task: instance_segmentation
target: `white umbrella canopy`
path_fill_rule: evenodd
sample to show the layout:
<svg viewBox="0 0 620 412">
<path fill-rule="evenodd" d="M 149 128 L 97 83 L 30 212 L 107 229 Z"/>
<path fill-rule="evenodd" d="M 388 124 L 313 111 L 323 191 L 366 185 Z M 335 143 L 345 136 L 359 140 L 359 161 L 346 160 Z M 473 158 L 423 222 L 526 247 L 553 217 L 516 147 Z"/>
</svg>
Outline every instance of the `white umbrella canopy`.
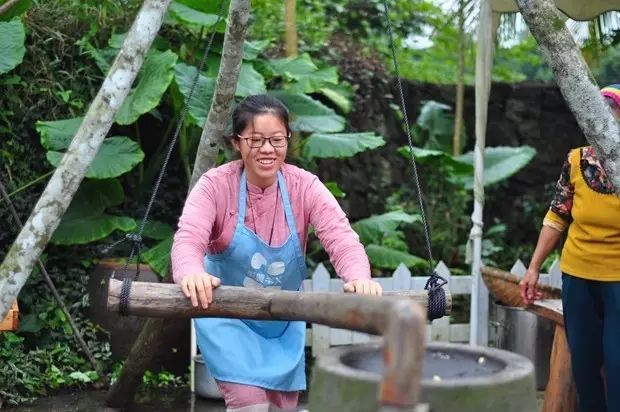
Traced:
<svg viewBox="0 0 620 412">
<path fill-rule="evenodd" d="M 556 7 L 571 19 L 581 21 L 590 20 L 606 12 L 616 10 L 620 10 L 620 0 L 554 0 Z M 515 1 L 513 0 L 491 0 L 491 7 L 493 12 L 500 13 L 510 13 L 519 11 Z"/>
<path fill-rule="evenodd" d="M 472 284 L 470 326 L 470 344 L 488 345 L 488 311 L 489 301 L 488 292 L 480 276 L 483 226 L 484 188 L 483 172 L 484 168 L 484 153 L 486 133 L 488 105 L 491 83 L 491 76 L 496 35 L 500 14 L 518 12 L 519 10 L 514 0 L 481 0 L 478 36 L 478 47 L 476 61 L 476 72 L 475 85 L 476 95 L 475 102 L 476 106 L 475 129 L 476 141 L 474 151 L 474 207 L 472 215 L 472 228 L 470 232 L 470 244 L 472 267 Z M 592 19 L 608 11 L 620 10 L 620 0 L 552 0 L 558 9 L 571 19 L 580 21 Z"/>
</svg>

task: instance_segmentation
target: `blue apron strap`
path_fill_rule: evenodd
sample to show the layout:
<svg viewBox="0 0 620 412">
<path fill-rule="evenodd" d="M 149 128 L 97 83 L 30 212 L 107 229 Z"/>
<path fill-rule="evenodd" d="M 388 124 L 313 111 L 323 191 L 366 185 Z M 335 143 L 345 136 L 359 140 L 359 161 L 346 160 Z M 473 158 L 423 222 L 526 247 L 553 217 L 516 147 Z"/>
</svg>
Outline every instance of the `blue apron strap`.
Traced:
<svg viewBox="0 0 620 412">
<path fill-rule="evenodd" d="M 238 216 L 237 225 L 245 225 L 246 206 L 247 184 L 246 172 L 243 170 L 240 180 L 239 198 L 238 209 Z"/>
<path fill-rule="evenodd" d="M 277 174 L 279 186 L 281 191 L 283 204 L 288 227 L 290 232 L 290 235 L 296 239 L 298 244 L 296 223 L 290 202 L 285 180 L 279 169 Z"/>
<path fill-rule="evenodd" d="M 297 234 L 296 224 L 287 189 L 285 180 L 279 169 L 277 175 L 282 197 L 283 204 L 291 238 L 295 246 L 297 254 L 297 261 L 302 279 L 306 277 L 307 269 L 305 262 L 305 257 L 301 247 L 301 243 Z"/>
</svg>

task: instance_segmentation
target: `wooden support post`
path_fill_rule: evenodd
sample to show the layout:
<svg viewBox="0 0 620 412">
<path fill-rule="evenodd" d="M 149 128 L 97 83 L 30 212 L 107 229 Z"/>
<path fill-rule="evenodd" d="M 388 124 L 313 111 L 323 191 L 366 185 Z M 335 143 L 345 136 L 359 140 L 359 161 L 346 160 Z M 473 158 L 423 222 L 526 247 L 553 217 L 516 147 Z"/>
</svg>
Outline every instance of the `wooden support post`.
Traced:
<svg viewBox="0 0 620 412">
<path fill-rule="evenodd" d="M 572 369 L 565 329 L 562 324 L 556 324 L 551 357 L 551 367 L 549 381 L 545 393 L 544 402 L 542 412 L 573 412 L 577 410 L 576 405 L 576 391 L 572 376 Z"/>
</svg>

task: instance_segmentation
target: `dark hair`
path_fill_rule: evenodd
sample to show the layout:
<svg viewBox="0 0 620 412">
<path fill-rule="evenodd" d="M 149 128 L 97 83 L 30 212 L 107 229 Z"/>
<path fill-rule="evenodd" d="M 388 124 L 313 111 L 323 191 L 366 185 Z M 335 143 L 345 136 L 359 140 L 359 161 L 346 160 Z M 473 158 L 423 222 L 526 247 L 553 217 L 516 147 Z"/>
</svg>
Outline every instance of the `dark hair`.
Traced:
<svg viewBox="0 0 620 412">
<path fill-rule="evenodd" d="M 253 95 L 247 97 L 239 103 L 233 112 L 232 117 L 232 136 L 233 138 L 242 133 L 253 120 L 256 115 L 271 114 L 277 117 L 285 126 L 287 134 L 290 136 L 291 132 L 289 124 L 289 117 L 288 110 L 284 104 L 275 97 L 265 94 Z"/>
</svg>

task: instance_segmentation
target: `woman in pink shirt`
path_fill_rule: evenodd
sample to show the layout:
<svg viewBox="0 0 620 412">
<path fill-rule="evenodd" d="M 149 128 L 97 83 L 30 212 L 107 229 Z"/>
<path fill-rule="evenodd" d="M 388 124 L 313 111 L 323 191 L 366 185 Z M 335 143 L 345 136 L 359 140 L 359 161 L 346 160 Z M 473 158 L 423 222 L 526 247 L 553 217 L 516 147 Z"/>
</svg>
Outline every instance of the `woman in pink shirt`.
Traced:
<svg viewBox="0 0 620 412">
<path fill-rule="evenodd" d="M 308 226 L 313 226 L 337 273 L 345 281 L 344 292 L 378 295 L 382 292 L 380 285 L 371 280 L 369 262 L 362 245 L 336 200 L 315 175 L 284 162 L 291 134 L 287 109 L 279 100 L 267 95 L 249 96 L 238 105 L 233 114 L 232 146 L 240 153 L 242 159 L 210 170 L 201 177 L 186 201 L 172 249 L 173 277 L 194 306 L 201 305 L 205 308 L 212 302 L 212 289 L 220 285 L 299 290 L 306 275 L 305 254 Z M 210 373 L 214 376 L 230 412 L 264 412 L 278 410 L 295 410 L 299 391 L 306 388 L 304 364 L 305 322 L 300 322 L 202 318 L 194 320 L 200 349 Z"/>
</svg>

